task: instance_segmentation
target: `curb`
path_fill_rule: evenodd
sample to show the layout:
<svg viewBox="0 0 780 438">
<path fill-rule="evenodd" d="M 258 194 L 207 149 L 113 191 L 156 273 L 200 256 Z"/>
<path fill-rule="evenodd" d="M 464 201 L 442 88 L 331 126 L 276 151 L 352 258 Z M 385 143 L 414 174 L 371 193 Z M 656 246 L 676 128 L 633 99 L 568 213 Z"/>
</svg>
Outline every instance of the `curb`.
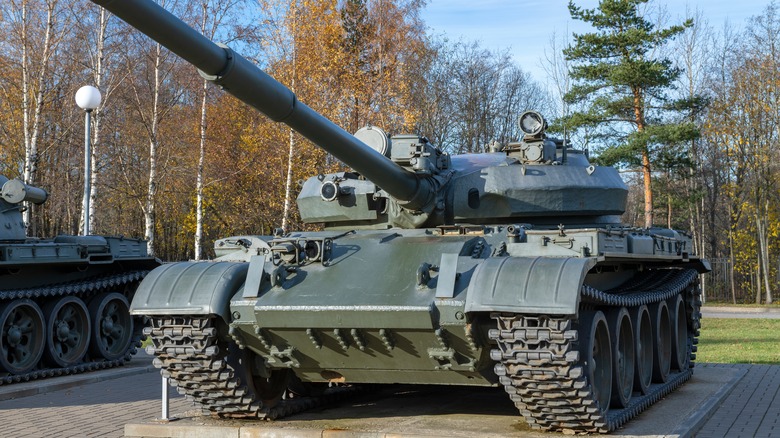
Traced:
<svg viewBox="0 0 780 438">
<path fill-rule="evenodd" d="M 673 430 L 672 435 L 681 438 L 692 438 L 697 433 L 715 412 L 716 410 L 728 396 L 747 373 L 747 370 L 743 368 L 735 368 L 733 377 L 728 381 L 704 403 L 697 408 L 688 418 L 685 425 L 680 425 Z"/>
</svg>

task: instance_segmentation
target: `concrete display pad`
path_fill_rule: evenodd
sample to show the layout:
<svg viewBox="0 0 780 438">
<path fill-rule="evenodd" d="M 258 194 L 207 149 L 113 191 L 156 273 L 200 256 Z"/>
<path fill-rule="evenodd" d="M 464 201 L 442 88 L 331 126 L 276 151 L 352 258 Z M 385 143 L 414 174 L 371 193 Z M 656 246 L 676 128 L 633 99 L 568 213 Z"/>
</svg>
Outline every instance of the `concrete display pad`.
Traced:
<svg viewBox="0 0 780 438">
<path fill-rule="evenodd" d="M 133 423 L 125 425 L 125 437 L 229 437 L 233 438 L 322 437 L 334 438 L 373 437 L 401 438 L 430 437 L 495 437 L 518 436 L 531 437 L 562 436 L 562 434 L 532 431 L 519 415 L 501 388 L 440 387 L 400 385 L 382 388 L 375 394 L 359 396 L 336 406 L 325 409 L 316 409 L 275 421 L 221 420 L 188 412 L 168 422 Z M 696 432 L 745 374 L 745 369 L 697 367 L 691 380 L 609 436 L 664 436 L 687 437 Z"/>
</svg>

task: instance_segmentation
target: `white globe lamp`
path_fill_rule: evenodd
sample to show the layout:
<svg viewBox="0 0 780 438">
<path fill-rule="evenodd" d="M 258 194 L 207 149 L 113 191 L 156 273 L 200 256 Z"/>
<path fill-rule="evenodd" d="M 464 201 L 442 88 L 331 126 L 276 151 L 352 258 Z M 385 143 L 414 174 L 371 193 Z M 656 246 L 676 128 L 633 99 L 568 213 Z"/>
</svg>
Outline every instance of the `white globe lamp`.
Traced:
<svg viewBox="0 0 780 438">
<path fill-rule="evenodd" d="M 100 91 L 96 88 L 92 86 L 87 85 L 80 88 L 77 92 L 75 96 L 75 100 L 78 106 L 86 111 L 90 111 L 96 109 L 100 104 L 102 97 Z"/>
</svg>

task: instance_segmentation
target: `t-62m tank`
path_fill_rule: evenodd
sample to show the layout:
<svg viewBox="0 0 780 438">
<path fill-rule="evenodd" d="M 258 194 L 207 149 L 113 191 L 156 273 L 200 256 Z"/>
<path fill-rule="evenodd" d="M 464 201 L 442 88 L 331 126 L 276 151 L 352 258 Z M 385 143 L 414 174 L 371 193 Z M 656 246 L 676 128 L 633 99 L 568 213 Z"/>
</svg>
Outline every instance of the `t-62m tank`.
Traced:
<svg viewBox="0 0 780 438">
<path fill-rule="evenodd" d="M 142 321 L 135 322 L 129 311 L 129 301 L 140 280 L 160 262 L 147 255 L 145 242 L 119 237 L 61 235 L 51 239 L 27 238 L 21 212 L 25 201 L 41 204 L 49 195 L 43 190 L 0 175 L 0 385 L 44 377 L 75 373 L 121 365 L 136 351 L 141 337 Z"/>
<path fill-rule="evenodd" d="M 304 222 L 323 224 L 323 232 L 283 232 L 275 236 L 236 236 L 216 241 L 216 261 L 167 264 L 151 272 L 141 283 L 130 308 L 133 314 L 150 316 L 155 364 L 186 394 L 214 414 L 229 417 L 274 418 L 289 414 L 347 385 L 398 383 L 489 386 L 507 392 L 532 428 L 584 432 L 610 432 L 690 378 L 699 330 L 699 274 L 709 271 L 708 263 L 692 253 L 690 237 L 674 230 L 634 228 L 620 224 L 628 189 L 614 169 L 590 165 L 587 155 L 546 137 L 544 118 L 534 111 L 519 117 L 525 137 L 484 154 L 450 156 L 416 134 L 389 136 L 374 126 L 351 135 L 298 101 L 292 92 L 230 49 L 213 43 L 149 0 L 93 0 L 197 67 L 203 76 L 276 121 L 283 122 L 350 166 L 353 171 L 313 177 L 304 183 L 297 203 Z M 301 397 L 280 400 L 285 389 Z"/>
</svg>

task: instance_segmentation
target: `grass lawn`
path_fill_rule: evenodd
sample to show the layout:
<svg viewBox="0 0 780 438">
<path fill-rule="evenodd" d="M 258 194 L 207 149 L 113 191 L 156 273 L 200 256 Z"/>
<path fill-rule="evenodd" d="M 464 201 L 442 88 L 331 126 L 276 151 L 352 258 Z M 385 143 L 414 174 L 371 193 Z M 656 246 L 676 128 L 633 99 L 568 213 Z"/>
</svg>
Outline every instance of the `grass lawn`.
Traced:
<svg viewBox="0 0 780 438">
<path fill-rule="evenodd" d="M 703 318 L 696 362 L 731 363 L 770 364 L 780 364 L 780 319 L 729 319 Z"/>
</svg>

